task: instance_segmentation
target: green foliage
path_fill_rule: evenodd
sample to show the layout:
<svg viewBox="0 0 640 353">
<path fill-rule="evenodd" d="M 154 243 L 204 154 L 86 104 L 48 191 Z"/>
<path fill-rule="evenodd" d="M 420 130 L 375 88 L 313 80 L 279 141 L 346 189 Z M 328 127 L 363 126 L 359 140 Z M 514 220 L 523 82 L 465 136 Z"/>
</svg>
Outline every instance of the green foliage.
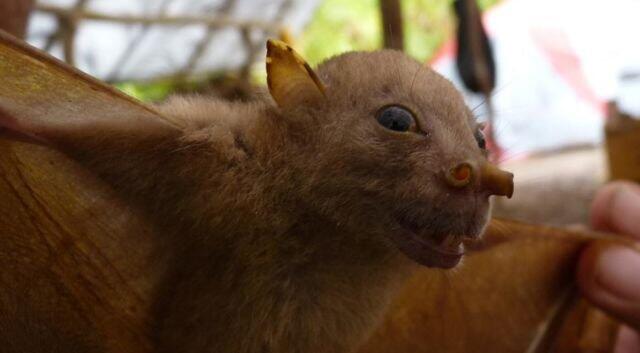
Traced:
<svg viewBox="0 0 640 353">
<path fill-rule="evenodd" d="M 403 8 L 405 39 L 405 49 L 408 54 L 421 61 L 425 61 L 431 58 L 437 50 L 452 33 L 454 24 L 452 14 L 452 8 L 451 1 L 417 0 L 403 1 Z"/>
<path fill-rule="evenodd" d="M 315 64 L 328 57 L 350 50 L 371 50 L 381 47 L 382 43 L 381 28 L 381 17 L 379 11 L 379 0 L 324 0 L 320 6 L 311 22 L 296 45 L 311 64 Z M 443 43 L 452 35 L 455 23 L 452 12 L 452 0 L 402 0 L 402 9 L 404 18 L 405 46 L 406 52 L 417 59 L 423 61 L 429 60 Z M 485 10 L 501 0 L 479 0 L 480 7 Z"/>
<path fill-rule="evenodd" d="M 311 64 L 315 65 L 327 58 L 351 50 L 373 50 L 382 47 L 381 20 L 379 9 L 379 0 L 324 0 L 301 36 L 294 45 Z M 417 59 L 425 62 L 431 59 L 441 45 L 452 36 L 455 24 L 452 9 L 452 0 L 402 0 L 403 9 L 406 52 Z M 167 80 L 151 84 L 137 84 L 125 83 L 117 86 L 125 92 L 146 101 L 161 100 L 176 86 Z M 259 84 L 266 82 L 264 65 L 256 65 L 253 76 L 255 82 Z M 486 9 L 501 1 L 499 0 L 478 0 L 481 8 Z"/>
<path fill-rule="evenodd" d="M 380 24 L 381 18 L 378 8 L 378 0 L 361 0 L 357 1 L 341 0 L 325 0 L 318 9 L 312 20 L 295 46 L 300 50 L 305 58 L 313 65 L 331 56 L 351 50 L 372 50 L 378 48 L 381 41 Z"/>
<path fill-rule="evenodd" d="M 149 102 L 152 101 L 161 101 L 174 90 L 175 86 L 173 82 L 166 80 L 150 83 L 121 83 L 114 85 L 119 89 L 129 95 L 141 100 Z"/>
</svg>

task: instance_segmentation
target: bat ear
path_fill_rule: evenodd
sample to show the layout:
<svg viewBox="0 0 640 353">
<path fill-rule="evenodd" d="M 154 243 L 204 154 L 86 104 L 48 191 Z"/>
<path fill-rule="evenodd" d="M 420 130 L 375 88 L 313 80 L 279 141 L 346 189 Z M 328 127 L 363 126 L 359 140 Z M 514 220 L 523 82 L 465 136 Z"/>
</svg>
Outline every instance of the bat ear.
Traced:
<svg viewBox="0 0 640 353">
<path fill-rule="evenodd" d="M 302 105 L 316 104 L 325 99 L 325 86 L 304 59 L 298 54 L 287 44 L 278 40 L 267 40 L 267 54 L 266 63 L 268 87 L 271 95 L 279 107 L 284 109 L 291 108 Z"/>
</svg>

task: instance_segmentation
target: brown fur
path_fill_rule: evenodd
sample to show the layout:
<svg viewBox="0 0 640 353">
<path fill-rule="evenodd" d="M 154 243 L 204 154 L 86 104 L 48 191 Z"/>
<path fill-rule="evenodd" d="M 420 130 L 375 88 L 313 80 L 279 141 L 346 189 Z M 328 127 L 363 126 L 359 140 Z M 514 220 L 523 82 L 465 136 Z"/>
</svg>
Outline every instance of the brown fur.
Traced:
<svg viewBox="0 0 640 353">
<path fill-rule="evenodd" d="M 483 162 L 485 157 L 474 138 L 476 125 L 458 93 L 448 81 L 397 51 L 382 51 L 370 53 L 350 53 L 328 60 L 317 69 L 318 76 L 327 86 L 325 101 L 280 110 L 267 95 L 250 103 L 232 103 L 196 97 L 171 99 L 159 109 L 179 127 L 159 123 L 131 128 L 110 121 L 86 131 L 49 136 L 49 140 L 110 183 L 124 197 L 143 209 L 158 229 L 157 261 L 172 264 L 159 287 L 154 312 L 160 325 L 153 330 L 158 352 L 216 352 L 225 353 L 274 352 L 310 352 L 343 353 L 352 351 L 374 327 L 394 293 L 414 266 L 389 239 L 389 234 L 407 231 L 398 224 L 398 217 L 415 225 L 424 237 L 442 238 L 450 234 L 476 236 L 487 220 L 489 194 L 478 185 L 462 189 L 451 189 L 442 180 L 442 173 L 462 161 Z M 374 117 L 379 108 L 389 104 L 400 104 L 412 110 L 426 135 L 393 133 L 380 126 Z"/>
</svg>

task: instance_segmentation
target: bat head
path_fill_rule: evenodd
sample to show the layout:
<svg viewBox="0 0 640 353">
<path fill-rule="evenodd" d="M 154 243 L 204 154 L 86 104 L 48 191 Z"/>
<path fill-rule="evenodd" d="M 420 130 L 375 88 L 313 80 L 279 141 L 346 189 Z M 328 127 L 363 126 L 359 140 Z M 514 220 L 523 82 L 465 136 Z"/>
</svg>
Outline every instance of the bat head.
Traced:
<svg viewBox="0 0 640 353">
<path fill-rule="evenodd" d="M 511 196 L 513 190 L 512 174 L 500 170 L 487 161 L 487 153 L 481 128 L 457 91 L 449 81 L 425 66 L 397 51 L 355 52 L 334 57 L 320 64 L 315 72 L 287 44 L 269 40 L 267 64 L 269 90 L 278 107 L 280 116 L 303 137 L 295 159 L 305 201 L 319 213 L 352 230 L 366 241 L 387 241 L 419 264 L 446 268 L 455 266 L 463 253 L 463 240 L 479 237 L 489 217 L 489 195 Z"/>
</svg>

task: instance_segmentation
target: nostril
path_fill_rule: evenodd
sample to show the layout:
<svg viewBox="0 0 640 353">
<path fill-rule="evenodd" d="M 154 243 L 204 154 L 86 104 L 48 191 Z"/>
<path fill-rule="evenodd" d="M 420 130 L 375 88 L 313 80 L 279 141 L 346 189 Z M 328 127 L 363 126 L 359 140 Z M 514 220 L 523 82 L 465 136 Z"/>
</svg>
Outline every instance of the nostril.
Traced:
<svg viewBox="0 0 640 353">
<path fill-rule="evenodd" d="M 448 185 L 453 187 L 460 188 L 464 187 L 470 184 L 473 178 L 473 169 L 471 165 L 467 162 L 463 162 L 452 168 L 446 172 L 445 179 Z"/>
</svg>

